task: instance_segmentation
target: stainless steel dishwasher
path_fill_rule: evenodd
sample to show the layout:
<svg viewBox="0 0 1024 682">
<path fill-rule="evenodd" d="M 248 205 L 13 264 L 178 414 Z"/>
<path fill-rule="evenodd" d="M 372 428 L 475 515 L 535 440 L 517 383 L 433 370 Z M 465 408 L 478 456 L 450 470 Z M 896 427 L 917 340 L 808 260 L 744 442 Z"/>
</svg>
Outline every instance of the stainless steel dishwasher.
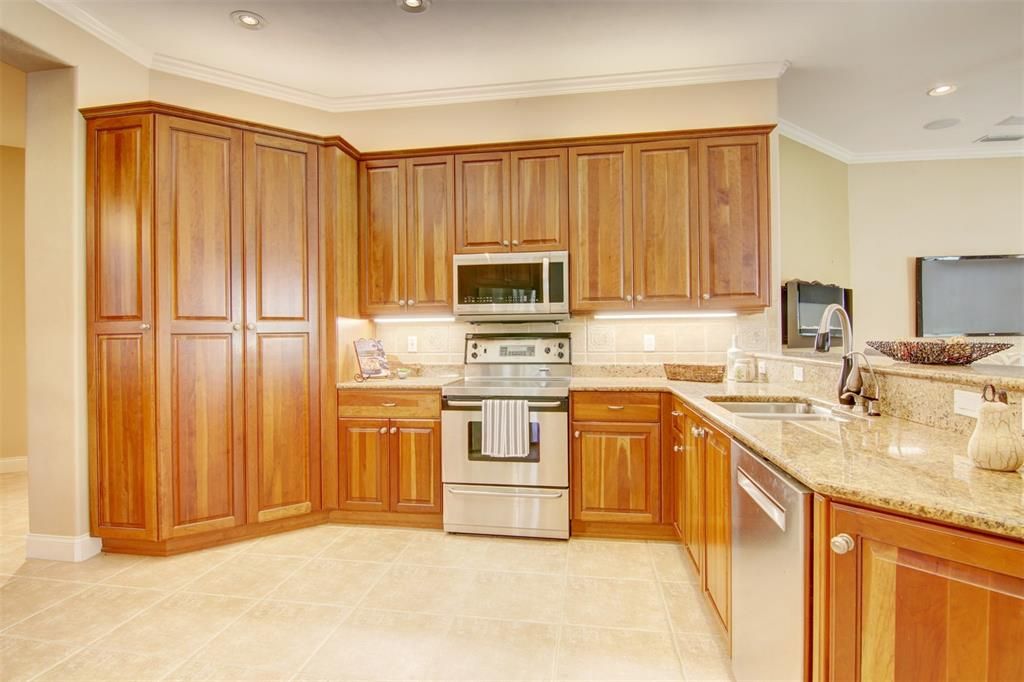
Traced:
<svg viewBox="0 0 1024 682">
<path fill-rule="evenodd" d="M 810 572 L 811 491 L 773 465 L 733 441 L 731 453 L 732 545 L 732 665 L 736 680 L 803 680 L 809 664 L 809 639 L 810 605 L 807 594 Z"/>
</svg>

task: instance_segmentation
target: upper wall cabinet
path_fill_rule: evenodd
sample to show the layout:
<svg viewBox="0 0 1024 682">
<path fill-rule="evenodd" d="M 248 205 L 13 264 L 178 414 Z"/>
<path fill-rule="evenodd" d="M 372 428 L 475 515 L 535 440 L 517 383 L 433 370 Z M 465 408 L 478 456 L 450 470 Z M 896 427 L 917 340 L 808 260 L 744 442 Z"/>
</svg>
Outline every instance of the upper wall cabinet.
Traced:
<svg viewBox="0 0 1024 682">
<path fill-rule="evenodd" d="M 456 190 L 456 253 L 478 253 L 548 251 L 566 249 L 568 234 L 568 204 L 567 153 L 564 148 L 511 152 L 492 152 L 456 155 L 455 160 Z"/>
<path fill-rule="evenodd" d="M 763 134 L 715 138 L 669 140 L 574 148 L 569 151 L 570 247 L 572 276 L 571 309 L 577 311 L 717 308 L 746 309 L 769 305 L 768 278 L 769 265 L 767 137 Z"/>
<path fill-rule="evenodd" d="M 700 255 L 701 308 L 739 308 L 762 307 L 769 305 L 769 241 L 767 136 L 763 135 L 748 135 L 701 140 L 699 149 Z"/>
<path fill-rule="evenodd" d="M 360 188 L 361 210 L 360 229 L 361 311 L 367 314 L 443 311 L 451 308 L 451 259 L 454 236 L 454 164 L 451 155 L 362 162 L 360 169 Z"/>
</svg>

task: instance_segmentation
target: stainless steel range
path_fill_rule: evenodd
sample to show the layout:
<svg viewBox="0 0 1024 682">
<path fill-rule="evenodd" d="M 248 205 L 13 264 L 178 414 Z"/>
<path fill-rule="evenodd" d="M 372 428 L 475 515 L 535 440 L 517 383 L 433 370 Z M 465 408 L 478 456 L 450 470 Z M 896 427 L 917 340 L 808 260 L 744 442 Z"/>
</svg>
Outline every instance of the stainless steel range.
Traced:
<svg viewBox="0 0 1024 682">
<path fill-rule="evenodd" d="M 442 388 L 442 465 L 444 529 L 453 532 L 560 538 L 569 537 L 568 460 L 568 403 L 571 368 L 571 345 L 568 333 L 467 334 L 465 348 L 465 379 Z M 491 431 L 500 428 L 484 417 L 486 401 L 503 401 L 488 405 L 519 408 L 524 435 L 519 452 L 511 456 L 506 453 L 496 455 L 489 448 Z"/>
</svg>

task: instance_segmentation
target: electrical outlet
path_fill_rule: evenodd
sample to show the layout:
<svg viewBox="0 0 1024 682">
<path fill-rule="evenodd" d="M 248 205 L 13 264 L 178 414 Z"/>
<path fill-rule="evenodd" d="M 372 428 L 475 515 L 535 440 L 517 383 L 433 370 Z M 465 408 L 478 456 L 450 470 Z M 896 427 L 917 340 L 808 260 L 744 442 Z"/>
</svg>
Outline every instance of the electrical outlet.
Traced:
<svg viewBox="0 0 1024 682">
<path fill-rule="evenodd" d="M 767 361 L 758 359 L 757 364 L 757 372 L 759 376 L 767 375 Z"/>
<path fill-rule="evenodd" d="M 802 366 L 794 365 L 793 368 L 793 380 L 799 382 L 804 382 L 804 369 Z"/>
<path fill-rule="evenodd" d="M 656 346 L 656 340 L 654 334 L 643 334 L 643 350 L 646 352 L 651 352 L 655 350 Z"/>
<path fill-rule="evenodd" d="M 418 340 L 417 336 L 411 335 L 407 337 L 407 352 L 413 353 L 417 352 L 418 348 Z"/>
<path fill-rule="evenodd" d="M 954 390 L 954 412 L 959 415 L 975 418 L 977 418 L 982 399 L 980 394 L 976 392 L 958 390 Z"/>
</svg>

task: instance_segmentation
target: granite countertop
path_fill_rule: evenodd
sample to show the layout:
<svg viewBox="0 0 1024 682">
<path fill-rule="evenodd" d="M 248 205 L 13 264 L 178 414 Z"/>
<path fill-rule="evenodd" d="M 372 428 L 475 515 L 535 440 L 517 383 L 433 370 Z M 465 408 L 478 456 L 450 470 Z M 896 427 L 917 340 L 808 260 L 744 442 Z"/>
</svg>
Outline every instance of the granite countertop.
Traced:
<svg viewBox="0 0 1024 682">
<path fill-rule="evenodd" d="M 337 389 L 350 390 L 348 389 L 420 390 L 439 389 L 445 385 L 461 379 L 457 374 L 448 376 L 427 376 L 411 377 L 404 379 L 399 379 L 395 377 L 380 379 L 371 379 L 361 382 L 352 380 L 336 383 Z"/>
<path fill-rule="evenodd" d="M 847 422 L 755 420 L 734 415 L 705 397 L 710 396 L 801 396 L 798 392 L 776 385 L 760 383 L 695 383 L 653 378 L 573 378 L 571 390 L 595 390 L 670 391 L 719 428 L 812 489 L 837 500 L 843 500 L 1018 539 L 1024 539 L 1024 477 L 1019 473 L 993 472 L 974 468 L 966 454 L 968 437 L 891 417 L 856 418 Z"/>
</svg>

